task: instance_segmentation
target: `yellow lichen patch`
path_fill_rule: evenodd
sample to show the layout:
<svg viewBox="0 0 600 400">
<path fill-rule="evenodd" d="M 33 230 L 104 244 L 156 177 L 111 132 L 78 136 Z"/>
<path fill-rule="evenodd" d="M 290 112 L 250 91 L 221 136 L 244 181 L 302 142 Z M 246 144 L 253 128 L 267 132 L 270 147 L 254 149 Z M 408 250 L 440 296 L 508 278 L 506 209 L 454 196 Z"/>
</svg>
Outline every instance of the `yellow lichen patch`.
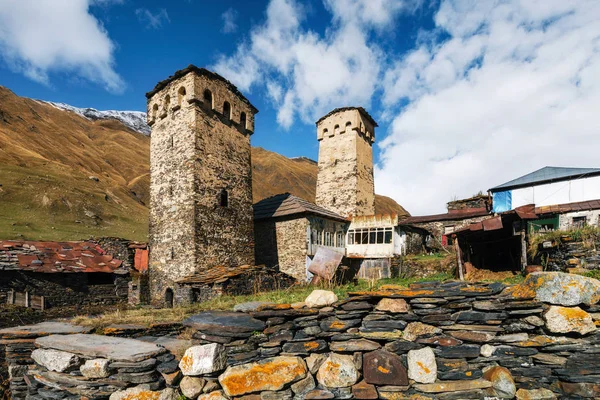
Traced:
<svg viewBox="0 0 600 400">
<path fill-rule="evenodd" d="M 589 318 L 589 314 L 578 307 L 574 308 L 562 307 L 558 309 L 559 314 L 570 320 L 575 323 L 582 322 L 587 318 Z"/>
<path fill-rule="evenodd" d="M 330 324 L 330 329 L 342 329 L 346 326 L 343 322 L 336 320 Z"/>
<path fill-rule="evenodd" d="M 468 371 L 464 374 L 468 377 L 472 376 L 472 371 Z"/>
<path fill-rule="evenodd" d="M 184 355 L 181 360 L 179 365 L 181 370 L 189 370 L 192 368 L 193 364 L 193 358 L 189 355 Z"/>
<path fill-rule="evenodd" d="M 425 366 L 422 362 L 417 361 L 417 365 L 426 373 L 430 373 L 430 369 Z"/>
<path fill-rule="evenodd" d="M 219 378 L 221 385 L 228 396 L 237 396 L 255 392 L 279 390 L 289 383 L 304 377 L 307 371 L 305 365 L 299 357 L 276 357 L 267 362 L 248 364 L 239 366 L 231 367 L 223 374 Z"/>
<path fill-rule="evenodd" d="M 390 370 L 385 368 L 381 366 L 377 366 L 379 367 L 377 368 L 381 373 L 388 374 L 390 373 Z"/>
<path fill-rule="evenodd" d="M 311 342 L 307 342 L 303 345 L 306 350 L 313 350 L 318 348 L 319 347 L 319 343 L 312 341 Z"/>
</svg>

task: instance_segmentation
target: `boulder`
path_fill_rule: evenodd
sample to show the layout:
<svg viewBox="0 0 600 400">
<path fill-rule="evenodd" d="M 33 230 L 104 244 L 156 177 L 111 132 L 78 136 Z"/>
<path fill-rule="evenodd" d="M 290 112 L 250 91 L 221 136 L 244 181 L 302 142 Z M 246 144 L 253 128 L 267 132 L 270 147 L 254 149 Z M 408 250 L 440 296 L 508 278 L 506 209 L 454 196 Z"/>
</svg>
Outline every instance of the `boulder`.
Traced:
<svg viewBox="0 0 600 400">
<path fill-rule="evenodd" d="M 74 334 L 72 335 L 52 335 L 38 338 L 35 342 L 37 347 L 47 348 L 64 351 L 92 358 L 104 358 L 116 361 L 136 362 L 148 359 L 163 353 L 166 351 L 164 347 L 134 339 L 88 334 Z"/>
<path fill-rule="evenodd" d="M 361 382 L 352 386 L 352 393 L 355 399 L 379 399 L 378 393 L 374 385 L 369 384 L 362 380 Z"/>
<path fill-rule="evenodd" d="M 110 371 L 109 367 L 110 361 L 107 359 L 100 358 L 88 360 L 80 367 L 80 371 L 84 377 L 97 379 L 98 378 L 105 378 L 110 376 Z"/>
<path fill-rule="evenodd" d="M 68 352 L 49 349 L 35 349 L 31 354 L 31 358 L 38 364 L 51 371 L 59 372 L 63 372 L 73 368 L 79 366 L 81 360 L 76 355 Z"/>
<path fill-rule="evenodd" d="M 407 356 L 408 372 L 408 378 L 412 379 L 419 383 L 432 383 L 436 381 L 437 375 L 437 366 L 433 350 L 429 346 L 421 349 L 409 351 Z"/>
<path fill-rule="evenodd" d="M 474 380 L 443 381 L 426 384 L 417 384 L 413 385 L 414 388 L 422 392 L 431 393 L 439 393 L 463 391 L 479 389 L 486 389 L 492 386 L 491 382 L 483 379 L 476 379 Z"/>
<path fill-rule="evenodd" d="M 585 311 L 578 307 L 572 307 L 550 306 L 549 310 L 543 315 L 546 322 L 546 326 L 549 331 L 555 333 L 571 333 L 575 332 L 583 335 L 595 331 L 596 327 L 590 315 Z"/>
<path fill-rule="evenodd" d="M 199 400 L 228 400 L 228 398 L 224 396 L 223 391 L 219 390 L 205 394 L 201 395 L 196 399 Z"/>
<path fill-rule="evenodd" d="M 306 377 L 307 371 L 306 363 L 299 357 L 279 356 L 252 363 L 233 366 L 228 367 L 224 373 L 219 376 L 219 381 L 227 396 L 239 396 L 244 394 L 265 391 L 276 391 L 281 389 L 286 385 L 300 380 Z"/>
<path fill-rule="evenodd" d="M 317 373 L 317 379 L 320 384 L 329 388 L 334 388 L 349 387 L 357 383 L 359 377 L 359 373 L 354 364 L 353 356 L 334 353 L 330 353 L 328 357 L 320 367 Z"/>
<path fill-rule="evenodd" d="M 140 385 L 138 386 L 114 392 L 110 395 L 109 400 L 131 400 L 135 399 L 154 400 L 160 400 L 161 392 L 149 390 L 148 385 Z"/>
<path fill-rule="evenodd" d="M 195 376 L 220 371 L 226 367 L 227 355 L 224 346 L 216 343 L 201 345 L 191 347 L 186 350 L 184 355 L 179 363 L 179 367 L 184 375 Z"/>
<path fill-rule="evenodd" d="M 191 316 L 183 321 L 183 325 L 207 333 L 212 333 L 216 334 L 223 333 L 251 333 L 257 331 L 262 332 L 265 327 L 265 323 L 246 314 L 237 312 L 217 311 L 208 311 Z"/>
<path fill-rule="evenodd" d="M 179 385 L 182 394 L 186 397 L 190 399 L 195 399 L 202 393 L 206 380 L 202 378 L 189 376 L 184 376 Z"/>
<path fill-rule="evenodd" d="M 491 357 L 495 351 L 496 349 L 496 347 L 492 345 L 487 344 L 483 344 L 485 345 L 482 345 L 480 351 L 480 355 L 484 357 Z"/>
<path fill-rule="evenodd" d="M 495 366 L 484 369 L 483 374 L 483 378 L 491 382 L 492 386 L 489 390 L 492 395 L 498 398 L 505 399 L 513 399 L 516 393 L 516 386 L 513 377 L 507 368 Z"/>
<path fill-rule="evenodd" d="M 383 298 L 379 302 L 375 308 L 375 310 L 380 311 L 384 311 L 392 313 L 406 313 L 410 311 L 410 307 L 404 299 Z"/>
<path fill-rule="evenodd" d="M 275 303 L 270 302 L 258 301 L 252 301 L 250 302 L 246 302 L 237 304 L 233 307 L 233 311 L 236 312 L 240 312 L 244 313 L 260 311 L 259 310 L 261 307 L 274 305 Z"/>
<path fill-rule="evenodd" d="M 438 334 L 442 332 L 441 329 L 431 325 L 424 324 L 420 322 L 410 322 L 406 327 L 403 332 L 402 338 L 409 341 L 415 341 L 418 337 L 422 336 Z"/>
<path fill-rule="evenodd" d="M 324 290 L 320 290 L 316 289 L 305 299 L 306 306 L 310 308 L 317 307 L 323 307 L 328 306 L 338 301 L 338 297 L 333 292 Z"/>
<path fill-rule="evenodd" d="M 517 390 L 516 395 L 516 400 L 553 400 L 558 398 L 553 392 L 547 389 L 543 388 L 537 389 L 531 389 L 529 390 L 525 389 L 521 389 Z"/>
<path fill-rule="evenodd" d="M 377 350 L 363 355 L 363 371 L 365 382 L 370 384 L 381 385 L 403 386 L 408 385 L 408 378 L 406 369 L 403 364 L 401 357 L 385 350 Z"/>
<path fill-rule="evenodd" d="M 523 283 L 507 289 L 504 293 L 504 295 L 514 299 L 533 298 L 539 301 L 562 306 L 573 306 L 581 304 L 590 305 L 597 304 L 600 300 L 600 280 L 573 274 L 569 274 L 558 272 L 536 272 L 528 275 Z"/>
<path fill-rule="evenodd" d="M 292 390 L 297 396 L 301 396 L 312 390 L 316 387 L 314 379 L 311 374 L 307 374 L 305 378 L 291 385 Z"/>
</svg>

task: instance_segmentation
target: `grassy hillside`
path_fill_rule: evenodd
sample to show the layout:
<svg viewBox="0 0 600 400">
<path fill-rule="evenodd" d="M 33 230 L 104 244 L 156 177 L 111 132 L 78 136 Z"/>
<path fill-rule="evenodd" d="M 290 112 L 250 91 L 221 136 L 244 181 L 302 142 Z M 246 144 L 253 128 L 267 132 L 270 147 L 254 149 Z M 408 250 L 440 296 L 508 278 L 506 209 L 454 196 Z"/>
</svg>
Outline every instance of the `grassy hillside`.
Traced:
<svg viewBox="0 0 600 400">
<path fill-rule="evenodd" d="M 149 176 L 149 138 L 127 128 L 117 121 L 90 121 L 79 116 L 30 99 L 23 98 L 0 86 L 0 239 L 74 240 L 95 236 L 116 236 L 139 240 L 147 240 Z M 306 159 L 290 159 L 261 148 L 253 148 L 253 191 L 254 201 L 285 191 L 314 202 L 317 167 L 315 163 Z M 378 195 L 376 202 L 377 212 L 405 212 L 396 202 L 389 198 Z"/>
</svg>

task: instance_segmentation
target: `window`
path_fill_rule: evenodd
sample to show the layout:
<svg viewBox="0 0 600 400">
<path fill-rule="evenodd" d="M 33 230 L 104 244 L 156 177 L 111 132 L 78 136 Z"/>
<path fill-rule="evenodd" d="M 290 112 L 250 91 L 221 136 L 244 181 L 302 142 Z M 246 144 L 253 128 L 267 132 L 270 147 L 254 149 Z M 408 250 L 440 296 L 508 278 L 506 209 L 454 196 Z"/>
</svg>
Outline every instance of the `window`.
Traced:
<svg viewBox="0 0 600 400">
<path fill-rule="evenodd" d="M 212 94 L 210 90 L 206 89 L 204 92 L 203 97 L 205 105 L 209 108 L 211 109 L 215 108 L 213 106 L 213 99 Z"/>
<path fill-rule="evenodd" d="M 171 247 L 170 252 L 170 259 L 173 260 L 175 259 L 175 252 L 173 247 Z"/>
<path fill-rule="evenodd" d="M 186 91 L 185 87 L 181 87 L 178 91 L 178 104 L 180 107 L 186 95 Z"/>
<path fill-rule="evenodd" d="M 333 247 L 334 246 L 333 239 L 333 233 L 329 232 L 324 232 L 324 245 L 327 246 Z"/>
<path fill-rule="evenodd" d="M 384 238 L 384 243 L 387 244 L 391 244 L 393 235 L 392 234 L 392 228 L 387 228 L 385 229 Z"/>
<path fill-rule="evenodd" d="M 159 107 L 158 104 L 154 104 L 152 108 L 152 119 L 155 119 L 157 115 Z"/>
<path fill-rule="evenodd" d="M 168 147 L 171 148 L 173 147 L 174 143 L 174 139 L 173 135 L 170 135 L 168 141 Z"/>
<path fill-rule="evenodd" d="M 347 130 L 349 128 L 350 128 L 352 124 L 351 123 L 350 121 L 347 121 L 345 125 Z"/>
<path fill-rule="evenodd" d="M 246 113 L 244 112 L 242 112 L 240 116 L 240 125 L 244 130 L 247 129 L 247 120 Z"/>
<path fill-rule="evenodd" d="M 225 189 L 221 189 L 221 190 L 219 194 L 219 205 L 222 207 L 228 207 L 228 193 Z"/>
<path fill-rule="evenodd" d="M 369 244 L 391 244 L 393 240 L 393 227 L 387 227 L 385 228 L 369 228 L 357 229 L 349 230 L 348 235 L 348 244 L 362 245 Z"/>
<path fill-rule="evenodd" d="M 572 218 L 572 223 L 573 227 L 575 227 L 580 228 L 585 226 L 586 224 L 586 220 L 587 220 L 586 216 L 577 216 Z"/>
<path fill-rule="evenodd" d="M 223 107 L 223 115 L 227 120 L 231 120 L 231 106 L 229 102 L 224 102 Z"/>
<path fill-rule="evenodd" d="M 323 136 L 326 136 L 328 132 L 328 129 L 324 128 L 326 129 L 323 129 Z"/>
<path fill-rule="evenodd" d="M 339 125 L 335 125 L 334 130 L 334 135 L 337 135 L 339 132 Z"/>
<path fill-rule="evenodd" d="M 344 232 L 342 231 L 338 231 L 336 234 L 336 246 L 339 247 L 345 247 L 344 236 Z"/>
<path fill-rule="evenodd" d="M 164 103 L 164 113 L 166 114 L 168 112 L 170 105 L 170 97 L 168 94 L 165 98 Z"/>
</svg>

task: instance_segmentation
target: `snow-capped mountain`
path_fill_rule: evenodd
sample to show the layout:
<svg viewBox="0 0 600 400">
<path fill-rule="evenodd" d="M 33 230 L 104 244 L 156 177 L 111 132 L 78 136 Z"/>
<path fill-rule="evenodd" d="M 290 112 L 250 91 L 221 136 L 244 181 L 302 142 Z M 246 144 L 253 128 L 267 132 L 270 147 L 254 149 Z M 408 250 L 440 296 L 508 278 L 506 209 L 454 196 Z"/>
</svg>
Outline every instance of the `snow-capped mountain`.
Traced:
<svg viewBox="0 0 600 400">
<path fill-rule="evenodd" d="M 138 111 L 120 111 L 114 110 L 100 111 L 93 108 L 79 108 L 63 103 L 58 103 L 40 100 L 39 101 L 53 106 L 60 109 L 70 111 L 78 114 L 90 120 L 109 119 L 116 119 L 131 129 L 146 135 L 150 135 L 151 130 L 150 126 L 146 123 L 146 113 Z"/>
</svg>

